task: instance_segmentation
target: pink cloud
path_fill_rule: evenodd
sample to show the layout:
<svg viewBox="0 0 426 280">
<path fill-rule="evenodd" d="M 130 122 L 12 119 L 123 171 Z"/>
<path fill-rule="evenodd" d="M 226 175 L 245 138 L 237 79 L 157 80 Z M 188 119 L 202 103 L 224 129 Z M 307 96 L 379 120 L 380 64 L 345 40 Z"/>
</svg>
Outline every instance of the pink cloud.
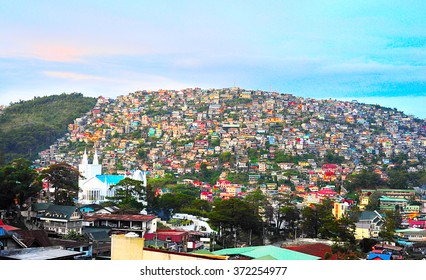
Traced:
<svg viewBox="0 0 426 280">
<path fill-rule="evenodd" d="M 31 50 L 33 56 L 40 59 L 48 61 L 61 62 L 73 62 L 82 61 L 82 57 L 87 53 L 87 50 L 78 47 L 68 46 L 53 44 L 40 44 L 40 43 L 33 46 Z"/>
</svg>

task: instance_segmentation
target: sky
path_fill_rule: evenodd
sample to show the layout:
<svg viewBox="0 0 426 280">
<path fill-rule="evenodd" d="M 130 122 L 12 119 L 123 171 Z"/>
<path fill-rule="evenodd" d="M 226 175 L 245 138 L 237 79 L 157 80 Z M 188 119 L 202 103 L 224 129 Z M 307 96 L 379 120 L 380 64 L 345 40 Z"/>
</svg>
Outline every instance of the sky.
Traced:
<svg viewBox="0 0 426 280">
<path fill-rule="evenodd" d="M 394 108 L 420 118 L 426 118 L 426 0 L 399 1 L 369 0 L 345 1 L 332 0 L 228 1 L 127 1 L 78 1 L 12 1 L 0 0 L 0 104 L 5 105 L 34 97 L 65 93 L 80 92 L 87 96 L 103 96 L 114 97 L 139 90 L 180 89 L 197 87 L 204 88 L 223 88 L 235 86 L 247 89 L 273 91 L 320 99 L 352 100 Z"/>
</svg>

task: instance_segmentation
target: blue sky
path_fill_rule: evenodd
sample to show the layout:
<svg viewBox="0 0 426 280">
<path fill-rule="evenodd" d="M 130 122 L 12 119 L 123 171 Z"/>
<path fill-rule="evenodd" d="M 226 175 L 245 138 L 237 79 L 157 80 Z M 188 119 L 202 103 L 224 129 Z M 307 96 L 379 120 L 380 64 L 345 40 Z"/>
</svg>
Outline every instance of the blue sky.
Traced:
<svg viewBox="0 0 426 280">
<path fill-rule="evenodd" d="M 249 89 L 271 90 L 305 97 L 343 99 L 355 99 L 398 109 L 421 118 L 426 118 L 426 1 L 362 1 L 303 1 L 160 1 L 0 1 L 0 105 L 46 95 L 75 92 L 80 92 L 88 96 L 105 96 L 114 97 L 138 90 L 179 89 L 188 87 L 217 88 L 236 86 Z"/>
</svg>

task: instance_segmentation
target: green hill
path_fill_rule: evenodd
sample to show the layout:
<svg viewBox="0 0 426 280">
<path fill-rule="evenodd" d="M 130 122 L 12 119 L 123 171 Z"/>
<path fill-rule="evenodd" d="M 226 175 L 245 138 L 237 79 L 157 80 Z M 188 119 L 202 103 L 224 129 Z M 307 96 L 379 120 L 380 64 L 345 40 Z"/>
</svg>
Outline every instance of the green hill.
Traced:
<svg viewBox="0 0 426 280">
<path fill-rule="evenodd" d="M 28 101 L 21 101 L 6 107 L 0 117 L 0 154 L 3 154 L 3 160 L 7 162 L 13 159 L 18 158 L 35 159 L 39 152 L 47 148 L 66 133 L 68 124 L 72 123 L 74 119 L 90 111 L 96 103 L 96 98 L 85 97 L 80 93 L 65 94 L 42 97 L 36 97 L 32 100 Z"/>
</svg>

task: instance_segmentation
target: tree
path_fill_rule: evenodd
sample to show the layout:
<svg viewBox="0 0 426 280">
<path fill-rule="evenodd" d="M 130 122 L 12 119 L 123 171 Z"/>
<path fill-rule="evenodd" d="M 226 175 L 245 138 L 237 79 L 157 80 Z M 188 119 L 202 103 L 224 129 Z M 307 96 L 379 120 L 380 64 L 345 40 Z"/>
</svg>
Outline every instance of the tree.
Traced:
<svg viewBox="0 0 426 280">
<path fill-rule="evenodd" d="M 173 184 L 175 184 L 176 180 L 175 178 L 168 174 L 163 178 L 148 178 L 146 190 L 147 211 L 159 214 L 160 210 L 160 198 L 157 191 L 164 188 L 168 185 Z"/>
<path fill-rule="evenodd" d="M 259 215 L 259 213 L 262 207 L 266 205 L 265 204 L 267 201 L 266 197 L 260 189 L 261 188 L 257 188 L 257 189 L 247 194 L 243 201 L 247 202 L 250 205 L 253 210 L 253 214 L 255 215 Z"/>
<path fill-rule="evenodd" d="M 380 175 L 372 171 L 363 169 L 359 174 L 354 174 L 349 176 L 349 180 L 345 186 L 345 188 L 349 191 L 364 189 L 375 189 L 386 184 L 385 183 L 381 178 Z"/>
<path fill-rule="evenodd" d="M 118 182 L 117 184 L 110 187 L 111 190 L 114 189 L 116 194 L 112 197 L 107 198 L 116 202 L 120 208 L 125 209 L 126 212 L 140 212 L 144 206 L 144 202 L 146 199 L 146 195 L 145 188 L 142 181 L 136 180 L 126 177 Z"/>
<path fill-rule="evenodd" d="M 287 224 L 286 230 L 288 235 L 294 231 L 294 238 L 297 238 L 297 229 L 298 225 L 297 224 L 300 218 L 300 213 L 299 209 L 297 209 L 295 205 L 289 204 L 285 204 L 287 205 L 282 205 L 278 210 L 279 214 L 283 222 L 284 220 Z"/>
<path fill-rule="evenodd" d="M 382 192 L 378 191 L 376 191 L 369 195 L 369 198 L 367 206 L 366 205 L 366 210 L 370 211 L 379 210 L 379 199 L 383 194 Z"/>
<path fill-rule="evenodd" d="M 395 189 L 407 189 L 408 187 L 410 176 L 409 172 L 406 170 L 396 169 L 392 169 L 388 171 L 389 180 L 388 183 L 390 188 Z"/>
<path fill-rule="evenodd" d="M 68 233 L 63 236 L 63 239 L 78 241 L 84 241 L 87 239 L 83 236 L 85 235 L 80 234 L 74 230 L 70 230 Z"/>
<path fill-rule="evenodd" d="M 77 196 L 79 188 L 78 187 L 78 179 L 80 175 L 78 170 L 72 166 L 64 162 L 61 163 L 54 164 L 43 170 L 37 179 L 40 182 L 44 181 L 49 183 L 49 186 L 54 189 L 53 195 L 54 199 L 53 198 L 54 204 L 61 205 L 74 205 L 74 200 Z"/>
<path fill-rule="evenodd" d="M 199 199 L 196 199 L 192 201 L 188 207 L 183 207 L 181 208 L 181 212 L 197 216 L 200 216 L 207 217 L 212 208 L 212 205 L 208 201 Z"/>
<path fill-rule="evenodd" d="M 354 235 L 355 225 L 353 221 L 349 216 L 345 216 L 339 219 L 335 218 L 332 213 L 333 201 L 326 199 L 320 204 L 316 204 L 311 207 L 305 207 L 302 211 L 302 224 L 301 224 L 303 232 L 309 237 L 317 238 L 318 237 L 330 239 L 342 242 L 348 242 L 353 244 L 355 240 Z"/>
<path fill-rule="evenodd" d="M 324 157 L 324 163 L 336 164 L 340 164 L 344 162 L 345 158 L 343 156 L 339 156 L 339 155 L 328 149 Z"/>
<path fill-rule="evenodd" d="M 392 211 L 385 211 L 384 215 L 384 222 L 381 229 L 378 235 L 386 241 L 394 242 L 395 240 L 395 232 L 397 228 L 399 228 L 402 222 L 402 217 L 400 212 L 395 210 L 390 210 Z"/>
<path fill-rule="evenodd" d="M 211 169 L 209 169 L 207 164 L 204 161 L 200 166 L 199 179 L 205 182 L 207 182 L 211 184 L 214 184 L 217 180 L 219 177 L 220 173 L 219 171 L 215 171 Z"/>
<path fill-rule="evenodd" d="M 254 210 L 249 203 L 237 198 L 231 198 L 227 200 L 214 201 L 213 209 L 209 216 L 211 224 L 219 228 L 219 234 L 222 238 L 222 242 L 225 247 L 233 242 L 235 247 L 235 243 L 238 242 L 238 235 L 240 231 L 250 232 L 254 235 L 262 235 L 260 217 L 254 214 Z"/>
<path fill-rule="evenodd" d="M 28 198 L 35 196 L 40 190 L 40 186 L 34 183 L 37 175 L 36 171 L 31 168 L 31 163 L 29 160 L 21 159 L 17 159 L 0 168 L 0 209 L 8 209 L 15 206 L 21 206 L 25 204 Z"/>
<path fill-rule="evenodd" d="M 235 155 L 228 151 L 227 152 L 221 153 L 219 156 L 219 163 L 223 164 L 224 163 L 228 162 L 231 165 L 235 164 Z"/>
</svg>

